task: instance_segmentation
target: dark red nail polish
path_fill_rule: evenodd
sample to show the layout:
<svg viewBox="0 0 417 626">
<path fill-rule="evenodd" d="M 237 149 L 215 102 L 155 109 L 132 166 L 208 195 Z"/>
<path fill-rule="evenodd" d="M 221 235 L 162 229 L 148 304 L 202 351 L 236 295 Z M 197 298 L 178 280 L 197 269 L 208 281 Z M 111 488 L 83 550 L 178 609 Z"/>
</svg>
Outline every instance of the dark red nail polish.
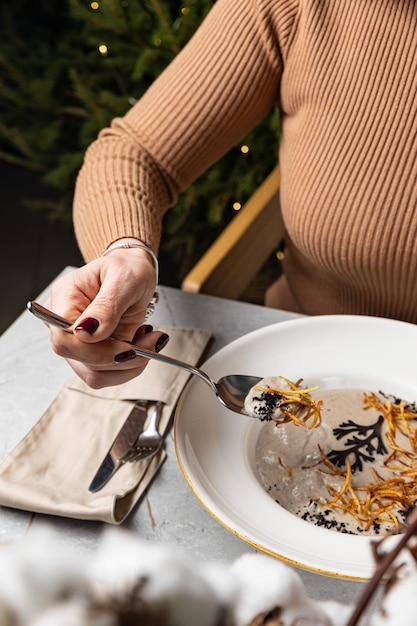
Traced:
<svg viewBox="0 0 417 626">
<path fill-rule="evenodd" d="M 170 338 L 168 334 L 165 333 L 160 336 L 155 345 L 155 350 L 157 353 L 161 351 L 167 344 Z"/>
<path fill-rule="evenodd" d="M 118 363 L 123 363 L 132 360 L 136 357 L 136 354 L 134 350 L 129 350 L 118 354 L 114 357 L 114 361 Z"/>
<path fill-rule="evenodd" d="M 153 331 L 153 326 L 148 324 L 147 324 L 140 326 L 136 332 L 132 340 L 133 343 L 137 343 L 140 339 L 140 338 L 149 333 Z"/>
<path fill-rule="evenodd" d="M 75 329 L 75 331 L 84 331 L 91 335 L 92 334 L 96 331 L 99 325 L 99 321 L 94 318 L 89 317 L 85 319 L 80 323 L 79 323 Z"/>
</svg>

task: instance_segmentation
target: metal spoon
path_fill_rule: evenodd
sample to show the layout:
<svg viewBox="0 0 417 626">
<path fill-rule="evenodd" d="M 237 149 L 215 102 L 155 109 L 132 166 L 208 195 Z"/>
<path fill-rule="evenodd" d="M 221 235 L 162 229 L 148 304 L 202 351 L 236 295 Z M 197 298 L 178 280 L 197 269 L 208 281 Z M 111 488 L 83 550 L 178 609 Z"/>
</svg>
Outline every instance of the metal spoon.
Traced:
<svg viewBox="0 0 417 626">
<path fill-rule="evenodd" d="M 227 408 L 235 412 L 242 414 L 247 414 L 244 409 L 244 401 L 250 390 L 254 386 L 262 379 L 259 377 L 235 374 L 225 376 L 221 378 L 216 382 L 204 371 L 194 366 L 179 360 L 138 346 L 128 341 L 122 341 L 131 347 L 137 355 L 150 359 L 154 359 L 167 364 L 181 368 L 198 377 L 206 383 L 216 395 L 220 402 Z M 44 307 L 36 302 L 30 301 L 27 305 L 28 310 L 38 318 L 46 323 L 68 332 L 72 332 L 72 323 Z M 120 341 L 114 337 L 109 337 L 109 339 Z"/>
</svg>

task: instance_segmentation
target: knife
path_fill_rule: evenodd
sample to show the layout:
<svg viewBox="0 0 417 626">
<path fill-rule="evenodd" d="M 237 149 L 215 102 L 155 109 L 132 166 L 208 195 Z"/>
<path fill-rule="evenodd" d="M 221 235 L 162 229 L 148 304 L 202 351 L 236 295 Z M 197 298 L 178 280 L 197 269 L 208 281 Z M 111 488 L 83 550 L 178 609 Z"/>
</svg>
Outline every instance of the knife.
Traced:
<svg viewBox="0 0 417 626">
<path fill-rule="evenodd" d="M 94 493 L 101 489 L 124 463 L 130 458 L 129 455 L 139 435 L 142 430 L 147 417 L 147 401 L 137 401 L 116 437 L 109 450 L 100 465 L 88 489 L 89 492 Z"/>
</svg>

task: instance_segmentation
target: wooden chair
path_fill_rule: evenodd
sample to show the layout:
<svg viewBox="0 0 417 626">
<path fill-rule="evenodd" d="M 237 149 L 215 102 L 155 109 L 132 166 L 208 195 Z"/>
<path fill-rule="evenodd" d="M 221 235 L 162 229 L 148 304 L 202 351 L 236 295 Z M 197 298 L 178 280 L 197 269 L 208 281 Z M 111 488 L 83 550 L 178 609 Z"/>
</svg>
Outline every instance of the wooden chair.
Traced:
<svg viewBox="0 0 417 626">
<path fill-rule="evenodd" d="M 280 179 L 279 166 L 276 166 L 264 181 L 184 279 L 181 286 L 182 290 L 195 293 L 202 293 L 232 299 L 238 299 L 268 259 L 279 246 L 284 237 L 285 229 L 280 210 L 279 199 L 279 189 Z"/>
</svg>

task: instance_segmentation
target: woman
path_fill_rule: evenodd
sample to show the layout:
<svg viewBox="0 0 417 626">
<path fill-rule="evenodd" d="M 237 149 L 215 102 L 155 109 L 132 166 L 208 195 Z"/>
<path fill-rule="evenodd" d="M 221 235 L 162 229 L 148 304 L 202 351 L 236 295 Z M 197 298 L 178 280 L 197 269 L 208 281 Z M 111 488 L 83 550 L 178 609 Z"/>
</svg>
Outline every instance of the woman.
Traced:
<svg viewBox="0 0 417 626">
<path fill-rule="evenodd" d="M 163 215 L 186 187 L 258 124 L 277 105 L 281 113 L 281 205 L 288 234 L 283 276 L 267 292 L 265 304 L 308 314 L 340 313 L 377 315 L 417 322 L 417 295 L 414 286 L 417 273 L 417 120 L 415 98 L 417 90 L 417 9 L 413 0 L 365 0 L 219 0 L 190 42 L 142 98 L 122 119 L 116 119 L 89 148 L 77 182 L 74 203 L 75 232 L 87 265 L 55 282 L 47 307 L 77 322 L 73 336 L 51 329 L 52 345 L 91 387 L 119 384 L 141 373 L 146 361 L 104 339 L 112 334 L 160 351 L 168 338 L 142 322 L 156 284 L 156 258 Z"/>
</svg>

